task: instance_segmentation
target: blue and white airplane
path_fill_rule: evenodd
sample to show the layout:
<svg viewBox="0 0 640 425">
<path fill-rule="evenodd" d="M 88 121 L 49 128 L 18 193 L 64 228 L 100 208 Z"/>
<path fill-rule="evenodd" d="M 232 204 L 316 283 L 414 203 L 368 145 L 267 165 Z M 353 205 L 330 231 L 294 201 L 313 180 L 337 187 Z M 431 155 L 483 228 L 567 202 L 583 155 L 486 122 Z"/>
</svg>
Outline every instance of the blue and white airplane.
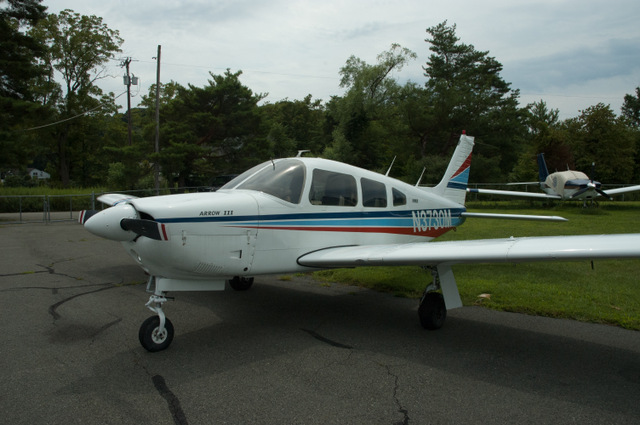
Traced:
<svg viewBox="0 0 640 425">
<path fill-rule="evenodd" d="M 469 213 L 464 206 L 474 138 L 462 134 L 441 183 L 431 188 L 414 186 L 386 176 L 342 163 L 318 158 L 295 157 L 264 162 L 238 176 L 216 192 L 134 198 L 118 194 L 103 195 L 99 200 L 112 206 L 101 211 L 84 211 L 79 219 L 91 233 L 121 242 L 127 252 L 150 275 L 146 290 L 151 293 L 147 306 L 155 313 L 142 324 L 139 333 L 140 343 L 149 351 L 163 350 L 171 344 L 174 334 L 173 325 L 162 310 L 168 292 L 224 290 L 226 281 L 233 289 L 244 290 L 251 286 L 254 276 L 278 273 L 306 272 L 325 268 L 387 265 L 418 265 L 432 268 L 433 280 L 426 288 L 419 307 L 419 318 L 424 328 L 437 329 L 443 325 L 447 310 L 462 306 L 452 268 L 452 264 L 640 257 L 640 234 L 495 239 L 428 243 L 433 239 L 461 225 L 468 218 L 563 220 L 559 217 Z"/>
<path fill-rule="evenodd" d="M 504 190 L 484 189 L 468 189 L 469 193 L 487 194 L 522 197 L 551 199 L 564 200 L 582 200 L 585 202 L 595 200 L 598 196 L 602 196 L 608 199 L 613 199 L 612 196 L 631 192 L 640 191 L 640 185 L 628 186 L 614 189 L 610 189 L 605 192 L 601 187 L 601 183 L 592 179 L 583 172 L 571 170 L 549 173 L 543 153 L 539 153 L 537 157 L 539 172 L 539 182 L 509 183 L 512 184 L 538 184 L 543 193 Z"/>
</svg>

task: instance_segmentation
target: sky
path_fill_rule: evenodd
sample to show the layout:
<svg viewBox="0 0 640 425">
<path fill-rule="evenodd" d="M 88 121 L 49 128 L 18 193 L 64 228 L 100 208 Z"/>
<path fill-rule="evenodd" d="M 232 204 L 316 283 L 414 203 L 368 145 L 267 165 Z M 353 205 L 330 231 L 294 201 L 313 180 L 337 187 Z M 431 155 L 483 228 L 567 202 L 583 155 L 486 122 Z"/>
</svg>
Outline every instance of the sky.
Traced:
<svg viewBox="0 0 640 425">
<path fill-rule="evenodd" d="M 633 94 L 640 83 L 640 1 L 636 0 L 406 0 L 102 0 L 43 0 L 51 14 L 68 8 L 83 15 L 98 15 L 109 28 L 118 30 L 124 41 L 116 59 L 107 63 L 107 76 L 97 85 L 118 95 L 124 92 L 122 60 L 131 57 L 130 72 L 139 78 L 139 85 L 132 87 L 132 106 L 136 105 L 156 81 L 157 49 L 161 44 L 160 77 L 162 83 L 170 81 L 202 87 L 208 84 L 209 72 L 222 75 L 228 67 L 233 72 L 242 70 L 241 82 L 255 93 L 268 93 L 263 102 L 274 103 L 283 99 L 301 100 L 308 95 L 326 101 L 345 92 L 340 86 L 339 70 L 351 55 L 375 65 L 377 56 L 396 43 L 415 52 L 418 57 L 392 76 L 401 84 L 411 81 L 423 85 L 426 81 L 423 69 L 430 54 L 426 29 L 447 20 L 448 25 L 456 24 L 456 34 L 462 43 L 473 45 L 477 51 L 486 51 L 504 66 L 500 76 L 515 89 L 519 89 L 521 106 L 542 100 L 551 108 L 559 110 L 560 119 L 576 117 L 586 108 L 603 102 L 619 115 L 625 94 Z M 117 101 L 126 106 L 125 94 Z"/>
</svg>

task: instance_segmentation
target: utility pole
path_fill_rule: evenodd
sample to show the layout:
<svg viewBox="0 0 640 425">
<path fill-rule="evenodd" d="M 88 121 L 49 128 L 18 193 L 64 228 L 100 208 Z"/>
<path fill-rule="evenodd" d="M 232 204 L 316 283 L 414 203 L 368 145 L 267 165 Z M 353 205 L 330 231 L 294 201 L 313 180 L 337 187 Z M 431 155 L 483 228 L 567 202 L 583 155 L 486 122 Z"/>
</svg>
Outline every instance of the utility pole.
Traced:
<svg viewBox="0 0 640 425">
<path fill-rule="evenodd" d="M 131 146 L 132 144 L 132 131 L 131 108 L 131 98 L 130 94 L 131 82 L 129 67 L 132 58 L 128 57 L 124 59 L 121 65 L 122 66 L 126 67 L 126 75 L 124 78 L 124 83 L 127 87 L 127 104 L 128 126 L 128 145 Z"/>
<path fill-rule="evenodd" d="M 158 45 L 157 54 L 156 61 L 157 59 L 157 67 L 156 90 L 156 99 L 155 122 L 155 146 L 156 160 L 154 166 L 155 175 L 154 176 L 154 180 L 156 192 L 156 195 L 159 195 L 159 173 L 160 169 L 158 156 L 159 152 L 159 129 L 160 89 L 160 74 L 161 52 L 161 45 Z"/>
</svg>

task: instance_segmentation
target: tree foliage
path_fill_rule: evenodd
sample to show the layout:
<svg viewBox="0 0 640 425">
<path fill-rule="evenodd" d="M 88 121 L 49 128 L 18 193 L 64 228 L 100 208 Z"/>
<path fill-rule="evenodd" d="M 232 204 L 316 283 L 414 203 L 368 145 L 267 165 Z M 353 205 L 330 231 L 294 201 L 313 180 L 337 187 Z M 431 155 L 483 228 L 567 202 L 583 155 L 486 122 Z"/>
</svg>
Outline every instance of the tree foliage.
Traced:
<svg viewBox="0 0 640 425">
<path fill-rule="evenodd" d="M 24 168 L 35 153 L 33 135 L 23 130 L 33 126 L 46 115 L 42 110 L 41 105 L 35 101 L 36 95 L 32 82 L 45 72 L 36 61 L 45 54 L 45 46 L 25 31 L 34 26 L 46 16 L 45 9 L 38 0 L 20 0 L 6 1 L 2 0 L 0 12 L 0 153 L 0 169 L 5 170 L 11 169 L 18 170 Z"/>
<path fill-rule="evenodd" d="M 366 168 L 377 169 L 383 162 L 392 160 L 391 147 L 407 132 L 402 128 L 406 125 L 397 116 L 401 94 L 401 87 L 391 74 L 400 70 L 411 60 L 417 58 L 415 53 L 394 43 L 390 49 L 378 55 L 376 65 L 371 65 L 354 56 L 350 57 L 340 71 L 341 79 L 341 87 L 348 89 L 342 98 L 335 97 L 328 103 L 327 112 L 335 123 L 335 130 L 333 130 L 333 143 L 328 148 L 334 157 L 340 152 L 350 153 L 348 158 L 340 157 L 334 158 L 342 161 L 346 161 Z"/>
<path fill-rule="evenodd" d="M 175 85 L 174 97 L 168 100 L 161 111 L 160 143 L 163 149 L 157 157 L 164 173 L 175 178 L 179 186 L 185 186 L 192 177 L 231 173 L 247 167 L 262 159 L 268 151 L 268 145 L 261 132 L 261 117 L 258 111 L 257 104 L 264 96 L 255 94 L 240 82 L 241 71 L 233 73 L 229 69 L 222 75 L 210 74 L 211 78 L 205 87 Z"/>
<path fill-rule="evenodd" d="M 58 15 L 50 14 L 29 32 L 32 37 L 48 47 L 41 64 L 47 71 L 46 77 L 40 81 L 41 100 L 44 104 L 48 104 L 55 113 L 54 119 L 65 122 L 40 133 L 51 142 L 50 160 L 54 165 L 54 173 L 64 186 L 69 186 L 73 175 L 81 182 L 86 175 L 82 168 L 75 170 L 73 168 L 84 151 L 86 144 L 93 142 L 86 139 L 86 126 L 92 125 L 90 117 L 80 115 L 90 112 L 100 120 L 102 115 L 116 112 L 113 95 L 105 96 L 95 82 L 105 76 L 105 64 L 114 57 L 123 41 L 120 37 L 118 31 L 110 29 L 99 17 L 81 15 L 70 10 L 63 10 Z M 55 81 L 56 72 L 60 74 L 63 81 L 62 89 Z"/>
<path fill-rule="evenodd" d="M 518 106 L 519 91 L 511 89 L 510 85 L 500 75 L 503 66 L 486 51 L 477 51 L 473 45 L 461 43 L 456 34 L 456 25 L 448 26 L 446 21 L 426 30 L 430 37 L 425 40 L 430 46 L 431 54 L 424 69 L 427 80 L 425 84 L 432 107 L 429 112 L 432 116 L 433 127 L 424 129 L 423 140 L 424 150 L 445 153 L 451 150 L 462 130 L 478 136 L 474 159 L 485 163 L 485 167 L 472 168 L 472 179 L 476 181 L 488 181 L 495 176 L 496 170 L 503 177 L 511 170 L 522 149 L 525 130 L 522 111 Z M 491 169 L 492 173 L 483 172 Z"/>
<path fill-rule="evenodd" d="M 304 99 L 262 103 L 265 97 L 241 83 L 242 71 L 211 74 L 203 87 L 171 81 L 160 86 L 160 152 L 155 154 L 155 85 L 132 112 L 133 144 L 127 144 L 127 116 L 117 111 L 114 93 L 103 93 L 98 84 L 123 41 L 117 31 L 108 27 L 98 16 L 84 16 L 69 10 L 47 15 L 39 0 L 0 0 L 0 142 L 0 171 L 23 168 L 30 162 L 50 172 L 61 185 L 85 185 L 108 184 L 113 190 L 149 188 L 155 163 L 160 164 L 167 183 L 174 186 L 208 185 L 214 176 L 235 174 L 269 158 L 295 155 L 300 149 L 384 173 L 394 157 L 398 158 L 390 174 L 414 183 L 425 169 L 422 183 L 433 184 L 440 179 L 462 130 L 476 137 L 471 183 L 532 180 L 536 179 L 536 154 L 544 152 L 550 169 L 563 169 L 568 166 L 590 173 L 592 161 L 596 163 L 597 177 L 606 182 L 640 182 L 640 93 L 640 87 L 626 97 L 619 118 L 608 105 L 598 104 L 581 111 L 580 116 L 561 121 L 557 110 L 548 108 L 544 100 L 519 107 L 519 91 L 501 77 L 502 65 L 494 56 L 460 40 L 453 25 L 444 22 L 426 29 L 429 58 L 423 66 L 424 80 L 400 82 L 397 74 L 417 57 L 416 53 L 395 43 L 370 64 L 352 54 L 338 73 L 344 93 L 324 101 L 308 95 Z M 31 127 L 40 128 L 30 132 L 19 131 Z"/>
</svg>

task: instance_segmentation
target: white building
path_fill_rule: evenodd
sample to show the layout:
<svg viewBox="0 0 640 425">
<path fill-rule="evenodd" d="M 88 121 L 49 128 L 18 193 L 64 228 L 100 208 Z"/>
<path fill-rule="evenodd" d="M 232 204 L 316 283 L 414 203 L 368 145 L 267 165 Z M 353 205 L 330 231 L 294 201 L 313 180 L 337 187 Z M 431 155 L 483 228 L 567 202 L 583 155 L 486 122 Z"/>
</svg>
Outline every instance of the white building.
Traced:
<svg viewBox="0 0 640 425">
<path fill-rule="evenodd" d="M 38 169 L 32 168 L 27 169 L 29 175 L 31 178 L 44 179 L 50 179 L 50 174 L 44 171 Z"/>
</svg>

